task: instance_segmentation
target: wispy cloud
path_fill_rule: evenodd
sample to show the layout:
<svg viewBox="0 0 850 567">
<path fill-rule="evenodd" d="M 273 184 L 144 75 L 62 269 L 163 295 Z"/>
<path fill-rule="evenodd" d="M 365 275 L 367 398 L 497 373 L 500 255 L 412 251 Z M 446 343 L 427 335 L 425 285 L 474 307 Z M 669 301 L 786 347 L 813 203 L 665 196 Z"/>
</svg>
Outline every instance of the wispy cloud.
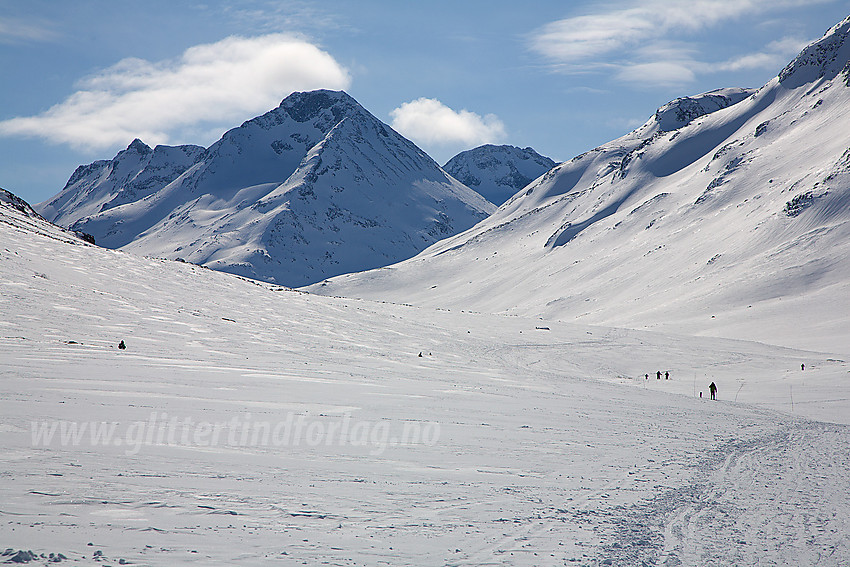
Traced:
<svg viewBox="0 0 850 567">
<path fill-rule="evenodd" d="M 796 38 L 786 38 L 781 40 L 772 42 L 765 47 L 762 51 L 738 56 L 727 61 L 707 65 L 707 71 L 733 71 L 771 67 L 776 68 L 787 63 L 789 58 L 796 56 L 810 41 Z"/>
<path fill-rule="evenodd" d="M 612 71 L 615 78 L 625 82 L 648 84 L 682 84 L 694 81 L 696 74 L 748 68 L 765 68 L 782 64 L 783 58 L 796 52 L 788 50 L 791 45 L 798 47 L 806 43 L 798 40 L 786 40 L 769 45 L 762 52 L 740 55 L 729 61 L 713 63 L 699 60 L 689 36 L 727 22 L 772 11 L 829 2 L 834 0 L 692 0 L 688 2 L 671 2 L 667 0 L 639 0 L 625 4 L 602 4 L 593 12 L 552 22 L 535 31 L 530 37 L 530 49 L 546 57 L 553 66 L 565 73 L 581 73 L 601 69 Z"/>
<path fill-rule="evenodd" d="M 256 37 L 230 37 L 218 42 L 191 47 L 175 60 L 155 62 L 132 58 L 121 60 L 117 64 L 81 81 L 77 92 L 39 115 L 13 118 L 0 123 L 0 136 L 36 136 L 55 142 L 95 149 L 125 144 L 137 136 L 150 144 L 198 141 L 181 139 L 186 133 L 231 126 L 234 120 L 242 120 L 274 107 L 292 91 L 322 88 L 344 89 L 350 85 L 350 74 L 332 56 L 302 39 L 280 34 L 270 34 Z"/>
<path fill-rule="evenodd" d="M 691 62 L 684 60 L 678 61 L 657 61 L 645 63 L 639 63 L 623 66 L 614 76 L 622 82 L 663 86 L 676 86 L 693 82 L 695 78 Z"/>
<path fill-rule="evenodd" d="M 218 2 L 198 5 L 198 9 L 216 12 L 251 29 L 266 32 L 285 30 L 298 30 L 308 33 L 314 30 L 338 30 L 346 27 L 340 18 L 323 3 L 310 0 L 230 0 L 226 2 Z"/>
<path fill-rule="evenodd" d="M 14 43 L 36 41 L 51 41 L 59 37 L 49 22 L 40 21 L 24 20 L 10 17 L 0 16 L 0 43 Z"/>
<path fill-rule="evenodd" d="M 402 134 L 423 145 L 463 146 L 468 147 L 501 141 L 506 137 L 504 124 L 496 115 L 488 114 L 483 116 L 467 110 L 455 111 L 438 100 L 429 98 L 420 98 L 403 104 L 391 111 L 392 127 Z"/>
</svg>

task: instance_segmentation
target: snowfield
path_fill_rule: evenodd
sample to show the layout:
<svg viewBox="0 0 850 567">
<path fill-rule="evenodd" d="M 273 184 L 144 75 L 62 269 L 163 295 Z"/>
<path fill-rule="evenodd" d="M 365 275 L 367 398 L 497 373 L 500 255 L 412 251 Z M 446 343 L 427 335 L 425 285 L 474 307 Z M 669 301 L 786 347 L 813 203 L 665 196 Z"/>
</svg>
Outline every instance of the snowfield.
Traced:
<svg viewBox="0 0 850 567">
<path fill-rule="evenodd" d="M 51 553 L 75 564 L 194 565 L 846 565 L 850 560 L 850 431 L 846 353 L 809 352 L 746 341 L 676 335 L 316 296 L 172 261 L 149 259 L 91 246 L 25 212 L 0 203 L 0 360 L 4 361 L 0 391 L 0 547 L 45 565 Z M 709 381 L 719 385 L 719 401 L 707 400 Z"/>
</svg>

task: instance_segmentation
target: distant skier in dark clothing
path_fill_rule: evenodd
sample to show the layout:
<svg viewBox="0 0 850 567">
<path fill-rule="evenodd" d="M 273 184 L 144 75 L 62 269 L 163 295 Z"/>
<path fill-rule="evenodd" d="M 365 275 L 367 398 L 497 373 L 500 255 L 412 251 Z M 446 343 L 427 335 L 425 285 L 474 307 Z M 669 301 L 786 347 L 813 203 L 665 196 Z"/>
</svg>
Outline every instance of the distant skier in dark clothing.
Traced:
<svg viewBox="0 0 850 567">
<path fill-rule="evenodd" d="M 710 395 L 712 400 L 715 400 L 716 398 L 717 387 L 713 381 L 709 386 Z"/>
<path fill-rule="evenodd" d="M 657 379 L 660 380 L 661 376 L 661 374 L 660 370 L 658 371 L 657 372 Z"/>
<path fill-rule="evenodd" d="M 801 371 L 804 371 L 805 369 L 805 364 L 801 364 Z"/>
<path fill-rule="evenodd" d="M 668 380 L 669 378 L 669 372 L 665 372 L 665 380 Z"/>
<path fill-rule="evenodd" d="M 126 346 L 123 340 L 122 339 L 119 343 L 118 347 L 121 351 L 122 350 L 126 349 Z"/>
</svg>

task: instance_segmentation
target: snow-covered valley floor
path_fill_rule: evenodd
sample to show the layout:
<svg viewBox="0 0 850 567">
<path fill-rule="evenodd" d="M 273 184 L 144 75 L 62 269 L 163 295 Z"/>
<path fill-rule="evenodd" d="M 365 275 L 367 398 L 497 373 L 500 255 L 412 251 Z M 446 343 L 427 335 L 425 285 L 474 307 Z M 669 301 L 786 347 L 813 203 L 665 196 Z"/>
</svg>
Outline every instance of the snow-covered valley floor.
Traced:
<svg viewBox="0 0 850 567">
<path fill-rule="evenodd" d="M 428 309 L 308 295 L 199 268 L 64 242 L 60 234 L 6 211 L 0 225 L 0 548 L 62 554 L 70 563 L 110 565 L 846 565 L 850 563 L 850 433 L 850 368 L 843 353 L 816 353 L 747 342 L 575 325 L 562 322 Z M 711 380 L 719 386 L 719 401 L 707 399 Z"/>
</svg>

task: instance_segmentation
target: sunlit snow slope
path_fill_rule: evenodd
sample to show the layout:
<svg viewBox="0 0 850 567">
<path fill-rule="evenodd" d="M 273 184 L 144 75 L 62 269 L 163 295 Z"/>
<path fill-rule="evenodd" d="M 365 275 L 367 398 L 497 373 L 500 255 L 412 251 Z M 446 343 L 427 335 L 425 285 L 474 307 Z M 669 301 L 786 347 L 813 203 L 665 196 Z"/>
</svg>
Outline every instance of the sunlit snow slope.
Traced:
<svg viewBox="0 0 850 567">
<path fill-rule="evenodd" d="M 435 245 L 413 259 L 385 269 L 340 277 L 309 288 L 318 293 L 410 302 L 414 304 L 544 316 L 637 328 L 658 328 L 710 335 L 747 338 L 827 350 L 850 349 L 850 50 L 849 18 L 806 49 L 775 78 L 758 90 L 726 89 L 670 102 L 636 131 L 559 165 L 474 228 Z"/>
<path fill-rule="evenodd" d="M 170 259 L 177 258 L 216 269 L 284 285 L 297 286 L 320 281 L 325 277 L 382 266 L 408 258 L 434 242 L 468 228 L 495 210 L 495 206 L 447 174 L 423 151 L 381 122 L 344 92 L 315 91 L 289 95 L 280 106 L 231 130 L 208 149 L 191 146 L 149 148 L 138 139 L 113 159 L 79 167 L 59 194 L 36 207 L 49 221 L 93 235 L 99 245 Z"/>
</svg>

